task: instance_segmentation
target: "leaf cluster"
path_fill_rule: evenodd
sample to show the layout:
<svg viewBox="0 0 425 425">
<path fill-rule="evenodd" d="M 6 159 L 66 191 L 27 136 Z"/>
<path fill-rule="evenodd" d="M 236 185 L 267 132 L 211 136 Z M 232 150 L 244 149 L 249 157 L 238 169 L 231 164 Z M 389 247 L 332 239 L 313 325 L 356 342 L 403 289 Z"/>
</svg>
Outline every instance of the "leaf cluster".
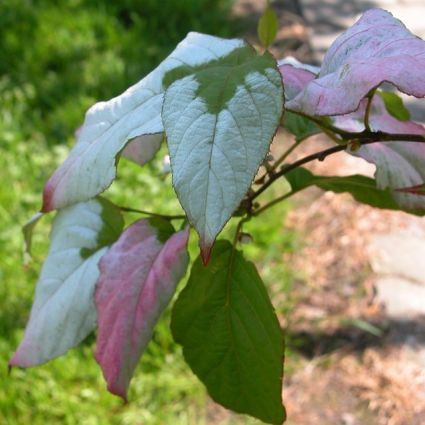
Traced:
<svg viewBox="0 0 425 425">
<path fill-rule="evenodd" d="M 421 71 L 425 65 L 425 42 L 414 36 L 387 11 L 372 9 L 331 45 L 320 70 L 288 58 L 278 61 L 267 51 L 259 53 L 243 40 L 219 38 L 191 31 L 156 69 L 119 96 L 91 107 L 77 136 L 77 144 L 44 186 L 42 214 L 57 210 L 52 226 L 50 250 L 41 271 L 30 317 L 22 342 L 9 362 L 10 366 L 28 367 L 38 365 L 63 354 L 97 328 L 96 357 L 111 392 L 127 400 L 127 392 L 133 373 L 153 334 L 153 329 L 172 297 L 189 264 L 187 248 L 191 227 L 199 237 L 200 254 L 191 266 L 189 279 L 173 306 L 171 328 L 175 341 L 182 346 L 186 361 L 216 401 L 235 412 L 248 414 L 269 423 L 280 424 L 286 419 L 281 397 L 284 349 L 284 339 L 274 308 L 254 264 L 246 259 L 239 246 L 251 238 L 243 228 L 267 210 L 310 186 L 337 193 L 349 192 L 354 199 L 367 205 L 421 215 L 425 209 L 425 127 L 412 121 L 399 96 L 379 89 L 385 81 L 407 94 L 425 98 L 425 91 Z M 117 174 L 117 163 L 124 157 L 143 167 L 154 159 L 164 140 L 167 146 L 173 188 L 184 214 L 172 214 L 116 205 L 99 195 L 114 184 Z M 377 165 L 375 178 L 357 175 L 335 176 L 312 175 L 305 165 L 343 151 Z M 292 152 L 320 131 L 335 144 L 326 150 L 313 152 L 293 162 L 287 161 Z M 280 126 L 296 136 L 294 144 L 277 159 L 268 150 Z M 259 37 L 267 49 L 276 34 L 274 15 L 269 5 L 259 24 Z M 265 204 L 262 195 L 284 179 L 290 190 Z M 238 221 L 232 240 L 215 240 L 232 216 Z M 25 228 L 25 239 L 29 244 L 39 213 Z M 148 216 L 134 221 L 123 218 L 124 212 Z"/>
</svg>

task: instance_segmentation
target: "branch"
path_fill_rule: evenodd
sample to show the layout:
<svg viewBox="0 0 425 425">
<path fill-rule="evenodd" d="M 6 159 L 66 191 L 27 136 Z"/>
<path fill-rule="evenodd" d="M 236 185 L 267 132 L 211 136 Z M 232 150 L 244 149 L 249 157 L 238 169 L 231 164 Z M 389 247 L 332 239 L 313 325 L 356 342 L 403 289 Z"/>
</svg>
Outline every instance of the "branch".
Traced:
<svg viewBox="0 0 425 425">
<path fill-rule="evenodd" d="M 252 213 L 252 216 L 257 216 L 277 204 L 285 200 L 294 194 L 293 190 L 277 198 L 266 204 L 260 208 L 256 210 Z"/>
<path fill-rule="evenodd" d="M 283 165 L 279 171 L 275 173 L 256 191 L 249 197 L 251 202 L 264 192 L 273 182 L 293 170 L 307 163 L 315 160 L 324 161 L 329 156 L 335 153 L 343 151 L 350 148 L 350 145 L 354 142 L 360 146 L 379 142 L 400 141 L 423 143 L 425 143 L 425 136 L 408 134 L 389 134 L 381 132 L 372 132 L 366 130 L 360 133 L 351 133 L 357 136 L 352 138 L 343 145 L 337 145 L 319 152 L 306 156 L 291 164 Z"/>
<path fill-rule="evenodd" d="M 346 136 L 342 136 L 344 140 L 351 141 L 357 141 L 361 144 L 369 144 L 379 142 L 401 141 L 412 142 L 425 143 L 425 136 L 416 134 L 394 133 L 387 133 L 380 131 L 371 131 L 366 130 L 356 133 L 350 133 Z"/>
<path fill-rule="evenodd" d="M 328 130 L 339 135 L 343 141 L 357 140 L 364 144 L 385 141 L 402 141 L 421 142 L 425 142 L 425 136 L 421 135 L 407 134 L 403 133 L 399 134 L 393 133 L 387 133 L 380 131 L 373 131 L 366 129 L 360 132 L 350 132 L 336 127 L 320 117 L 310 116 L 301 112 L 295 111 L 288 109 L 291 112 L 308 119 L 317 124 L 320 128 Z M 370 139 L 375 139 L 372 141 L 367 141 Z"/>
<path fill-rule="evenodd" d="M 185 219 L 187 217 L 184 215 L 167 215 L 156 213 L 151 212 L 128 207 L 120 206 L 118 207 L 121 211 L 137 213 L 147 215 L 153 217 L 161 218 L 167 220 L 181 219 Z"/>
<path fill-rule="evenodd" d="M 280 171 L 276 173 L 259 188 L 251 197 L 251 201 L 255 199 L 267 189 L 274 181 L 283 176 L 294 169 L 299 167 L 309 162 L 316 160 L 322 161 L 328 156 L 334 153 L 342 151 L 346 149 L 347 145 L 338 145 L 331 148 L 309 155 L 291 164 L 285 165 L 281 167 Z"/>
</svg>

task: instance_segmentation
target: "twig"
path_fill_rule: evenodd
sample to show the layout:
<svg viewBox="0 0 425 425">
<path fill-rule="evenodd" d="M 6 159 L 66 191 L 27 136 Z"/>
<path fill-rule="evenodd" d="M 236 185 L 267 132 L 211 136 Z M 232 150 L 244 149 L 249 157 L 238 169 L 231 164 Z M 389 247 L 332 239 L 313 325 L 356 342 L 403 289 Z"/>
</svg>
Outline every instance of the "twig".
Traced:
<svg viewBox="0 0 425 425">
<path fill-rule="evenodd" d="M 376 91 L 376 87 L 375 89 L 372 89 L 367 96 L 367 102 L 364 119 L 364 124 L 365 128 L 367 131 L 371 131 L 370 125 L 369 122 L 370 113 L 373 99 L 374 96 Z"/>
<path fill-rule="evenodd" d="M 295 192 L 291 191 L 271 201 L 252 213 L 252 216 L 257 216 L 259 215 L 268 209 L 292 196 Z"/>
<path fill-rule="evenodd" d="M 120 206 L 118 207 L 121 211 L 138 213 L 154 217 L 161 218 L 162 218 L 166 220 L 173 220 L 184 219 L 187 217 L 184 215 L 167 215 L 156 213 L 151 212 L 128 207 Z"/>
<path fill-rule="evenodd" d="M 360 146 L 379 142 L 402 141 L 422 143 L 425 143 L 425 137 L 420 135 L 404 134 L 390 134 L 379 132 L 371 132 L 366 130 L 360 133 L 352 133 L 361 137 L 354 137 L 342 145 L 338 145 L 307 156 L 291 164 L 282 166 L 280 170 L 274 174 L 256 191 L 249 197 L 251 202 L 264 192 L 275 181 L 289 172 L 309 162 L 316 160 L 322 161 L 327 157 L 335 153 L 343 151 L 348 148 L 354 140 Z"/>
<path fill-rule="evenodd" d="M 400 133 L 401 134 L 393 133 L 387 133 L 380 131 L 373 131 L 366 129 L 360 132 L 352 132 L 341 129 L 317 117 L 313 117 L 297 111 L 289 110 L 292 112 L 308 119 L 314 122 L 323 129 L 326 129 L 339 135 L 344 141 L 359 140 L 363 145 L 370 139 L 374 140 L 367 143 L 370 143 L 384 141 L 402 141 L 421 142 L 425 142 L 425 136 L 421 135 Z"/>
</svg>

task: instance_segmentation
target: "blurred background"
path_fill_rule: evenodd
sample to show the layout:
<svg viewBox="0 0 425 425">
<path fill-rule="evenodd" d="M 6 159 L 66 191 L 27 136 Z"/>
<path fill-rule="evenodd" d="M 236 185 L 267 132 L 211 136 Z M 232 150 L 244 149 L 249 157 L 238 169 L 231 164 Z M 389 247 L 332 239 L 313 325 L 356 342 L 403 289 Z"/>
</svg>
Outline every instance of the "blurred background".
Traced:
<svg viewBox="0 0 425 425">
<path fill-rule="evenodd" d="M 147 425 L 178 424 L 259 424 L 255 420 L 231 414 L 213 403 L 182 359 L 180 348 L 173 343 L 169 329 L 169 311 L 164 315 L 132 381 L 128 406 L 106 392 L 101 373 L 93 358 L 94 336 L 65 356 L 37 369 L 7 371 L 6 364 L 21 338 L 28 317 L 37 276 L 48 246 L 47 239 L 51 217 L 42 220 L 35 233 L 33 261 L 24 264 L 21 226 L 40 208 L 42 187 L 54 168 L 65 158 L 74 142 L 74 132 L 82 123 L 85 110 L 94 103 L 115 96 L 153 69 L 189 31 L 198 31 L 226 37 L 241 36 L 256 44 L 256 24 L 266 2 L 262 0 L 1 0 L 0 5 L 0 182 L 0 291 L 0 364 L 0 424 L 140 424 Z M 264 220 L 250 222 L 247 228 L 256 242 L 245 247 L 246 254 L 258 265 L 286 334 L 288 347 L 284 396 L 291 425 L 422 425 L 425 421 L 425 350 L 424 346 L 425 278 L 419 267 L 425 255 L 425 226 L 422 220 L 358 205 L 347 196 L 308 190 L 293 201 L 270 210 Z M 353 24 L 361 12 L 376 5 L 390 10 L 418 35 L 425 36 L 425 4 L 420 0 L 280 0 L 272 2 L 282 25 L 272 51 L 279 57 L 290 54 L 305 62 L 319 64 L 327 47 L 341 31 Z M 119 204 L 168 213 L 180 211 L 168 178 L 160 178 L 164 149 L 152 163 L 142 169 L 124 160 L 120 162 L 119 177 L 105 195 Z M 373 173 L 373 169 L 355 159 L 336 156 L 322 164 L 314 164 L 312 169 L 321 174 Z M 315 136 L 294 153 L 293 159 L 328 145 L 326 139 Z M 279 132 L 272 149 L 277 152 L 292 143 L 290 135 Z M 413 104 L 416 119 L 425 121 L 422 107 Z M 191 258 L 196 256 L 196 240 L 191 241 Z"/>
</svg>

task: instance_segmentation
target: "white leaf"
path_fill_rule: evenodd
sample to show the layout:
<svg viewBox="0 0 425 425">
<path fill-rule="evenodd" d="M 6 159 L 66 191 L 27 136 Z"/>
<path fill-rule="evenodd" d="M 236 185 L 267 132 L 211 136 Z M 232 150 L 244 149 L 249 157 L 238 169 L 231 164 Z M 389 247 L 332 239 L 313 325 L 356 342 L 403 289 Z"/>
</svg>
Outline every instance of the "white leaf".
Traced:
<svg viewBox="0 0 425 425">
<path fill-rule="evenodd" d="M 217 235 L 231 216 L 248 190 L 259 166 L 268 152 L 270 144 L 280 120 L 283 106 L 283 92 L 281 78 L 274 60 L 268 53 L 259 57 L 252 48 L 246 44 L 225 55 L 220 55 L 211 63 L 186 72 L 186 76 L 173 82 L 166 91 L 163 110 L 163 118 L 170 155 L 174 186 L 180 201 L 188 217 L 200 236 L 200 243 L 204 261 L 208 260 L 210 249 Z"/>
<path fill-rule="evenodd" d="M 42 210 L 45 212 L 92 198 L 106 189 L 115 178 L 117 158 L 130 139 L 137 138 L 136 145 L 124 154 L 137 161 L 140 156 L 140 151 L 134 155 L 134 149 L 146 149 L 147 153 L 141 156 L 146 159 L 150 157 L 149 152 L 155 151 L 159 138 L 162 138 L 163 127 L 161 117 L 161 110 L 163 102 L 163 80 L 165 73 L 182 65 L 195 66 L 211 61 L 219 55 L 225 55 L 243 43 L 239 40 L 225 40 L 210 36 L 196 33 L 190 33 L 164 61 L 151 73 L 119 96 L 105 102 L 96 103 L 87 113 L 84 124 L 79 131 L 78 141 L 66 160 L 55 172 L 47 183 L 44 189 Z"/>
<path fill-rule="evenodd" d="M 51 243 L 48 255 L 42 269 L 36 290 L 35 298 L 23 340 L 10 362 L 11 366 L 29 367 L 41 364 L 64 353 L 72 347 L 79 344 L 95 327 L 96 317 L 93 297 L 94 287 L 99 276 L 98 261 L 107 250 L 106 246 L 115 241 L 123 229 L 123 221 L 119 210 L 107 201 L 99 199 L 77 204 L 60 211 L 55 218 L 50 237 Z"/>
</svg>

